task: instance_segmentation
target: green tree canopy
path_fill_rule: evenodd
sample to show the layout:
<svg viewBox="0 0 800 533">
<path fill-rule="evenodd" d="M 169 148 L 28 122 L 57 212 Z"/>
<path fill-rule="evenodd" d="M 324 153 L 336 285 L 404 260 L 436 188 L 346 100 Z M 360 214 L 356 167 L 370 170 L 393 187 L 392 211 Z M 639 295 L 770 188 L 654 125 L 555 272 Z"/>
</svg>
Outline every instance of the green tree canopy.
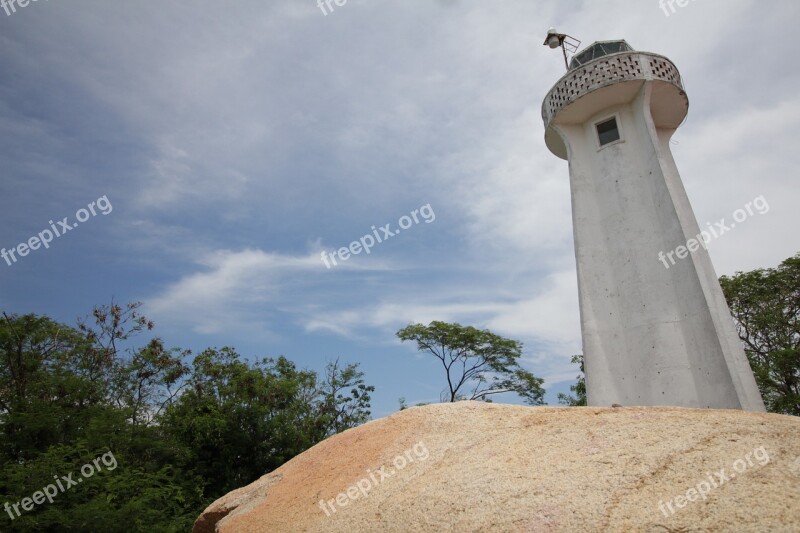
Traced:
<svg viewBox="0 0 800 533">
<path fill-rule="evenodd" d="M 368 420 L 370 395 L 374 388 L 363 384 L 363 373 L 359 372 L 356 365 L 339 366 L 338 361 L 329 365 L 325 377 L 320 380 L 316 373 L 297 369 L 293 363 L 284 357 L 263 359 L 251 364 L 243 360 L 233 348 L 227 347 L 220 349 L 207 349 L 194 359 L 189 385 L 179 399 L 167 408 L 161 422 L 165 429 L 181 446 L 184 451 L 180 467 L 194 470 L 204 479 L 208 492 L 221 495 L 251 482 L 334 433 L 356 426 Z"/>
<path fill-rule="evenodd" d="M 560 404 L 570 406 L 586 406 L 587 404 L 586 388 L 584 368 L 583 354 L 572 355 L 571 363 L 579 365 L 580 372 L 577 378 L 577 382 L 570 386 L 570 390 L 574 395 L 570 394 L 560 393 L 558 395 L 558 400 Z"/>
<path fill-rule="evenodd" d="M 208 349 L 195 356 L 179 349 L 167 349 L 160 338 L 152 338 L 142 346 L 134 346 L 135 337 L 152 329 L 154 324 L 139 313 L 139 303 L 120 306 L 113 303 L 97 308 L 74 328 L 41 316 L 0 313 L 0 531 L 188 531 L 201 511 L 217 497 L 251 482 L 329 436 L 369 420 L 372 387 L 367 385 L 357 364 L 330 363 L 323 374 L 299 369 L 284 356 L 251 362 L 242 358 L 233 348 Z M 76 474 L 83 465 L 110 451 L 119 466 L 88 478 L 80 485 L 12 519 L 2 507 L 3 502 L 18 503 L 53 482 L 53 477 Z"/>
<path fill-rule="evenodd" d="M 523 397 L 526 403 L 533 405 L 542 405 L 544 392 L 542 379 L 523 369 L 518 362 L 522 352 L 522 344 L 518 341 L 504 338 L 489 331 L 453 323 L 434 321 L 428 325 L 412 324 L 398 331 L 397 336 L 403 341 L 416 341 L 418 350 L 430 353 L 440 361 L 445 371 L 447 386 L 442 396 L 443 401 L 454 402 L 463 399 L 488 401 L 490 396 L 513 391 Z"/>
<path fill-rule="evenodd" d="M 768 411 L 800 416 L 800 253 L 771 269 L 758 269 L 748 272 L 738 272 L 732 277 L 722 276 L 719 281 L 735 321 L 738 332 Z M 586 394 L 582 354 L 572 357 L 572 363 L 579 363 L 581 372 L 571 390 L 576 396 L 559 393 L 559 403 L 569 405 L 586 405 Z"/>
<path fill-rule="evenodd" d="M 174 380 L 176 358 L 162 349 L 157 338 L 141 349 L 119 350 L 118 344 L 153 325 L 138 315 L 138 303 L 123 308 L 113 304 L 94 309 L 92 326 L 83 321 L 75 328 L 33 315 L 2 314 L 0 326 L 0 501 L 14 504 L 53 482 L 55 476 L 78 475 L 78 468 L 111 450 L 119 466 L 112 472 L 104 469 L 76 488 L 58 494 L 52 503 L 47 502 L 12 519 L 5 512 L 0 517 L 5 522 L 0 528 L 21 531 L 116 531 L 122 523 L 132 530 L 152 528 L 157 531 L 184 530 L 190 526 L 204 500 L 193 472 L 178 473 L 171 465 L 175 460 L 175 447 L 163 437 L 161 428 L 151 422 L 157 392 Z"/>
<path fill-rule="evenodd" d="M 800 253 L 785 260 L 777 268 L 759 269 L 748 272 L 737 272 L 733 277 L 721 276 L 720 283 L 737 326 L 739 336 L 744 343 L 746 353 L 768 411 L 800 416 Z"/>
</svg>

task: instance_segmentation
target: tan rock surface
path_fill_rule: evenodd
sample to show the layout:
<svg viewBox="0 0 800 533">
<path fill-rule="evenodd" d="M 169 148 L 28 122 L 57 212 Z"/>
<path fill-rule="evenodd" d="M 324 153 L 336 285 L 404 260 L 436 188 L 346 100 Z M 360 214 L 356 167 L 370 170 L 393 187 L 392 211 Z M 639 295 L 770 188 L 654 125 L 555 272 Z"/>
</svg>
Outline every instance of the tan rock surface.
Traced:
<svg viewBox="0 0 800 533">
<path fill-rule="evenodd" d="M 751 412 L 660 407 L 601 408 L 529 407 L 469 402 L 411 408 L 327 439 L 249 486 L 233 491 L 211 505 L 195 523 L 194 532 L 395 532 L 682 531 L 800 531 L 800 418 Z M 356 498 L 340 497 L 341 506 L 334 499 L 361 481 L 367 496 L 352 488 Z M 695 501 L 675 500 L 693 488 L 706 492 L 704 500 L 694 491 Z M 319 500 L 332 500 L 336 511 L 323 511 Z M 378 473 L 383 465 L 388 476 L 381 480 Z M 728 481 L 719 481 L 720 469 Z M 674 515 L 665 504 L 671 502 Z"/>
</svg>

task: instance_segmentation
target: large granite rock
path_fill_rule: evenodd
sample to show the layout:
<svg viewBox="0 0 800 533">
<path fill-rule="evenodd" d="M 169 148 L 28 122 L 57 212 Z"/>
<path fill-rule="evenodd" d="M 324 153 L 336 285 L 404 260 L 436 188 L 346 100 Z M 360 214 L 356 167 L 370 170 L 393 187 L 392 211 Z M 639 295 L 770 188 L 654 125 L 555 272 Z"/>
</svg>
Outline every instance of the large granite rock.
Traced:
<svg viewBox="0 0 800 533">
<path fill-rule="evenodd" d="M 800 418 L 731 410 L 708 410 L 666 407 L 613 407 L 605 408 L 529 407 L 460 401 L 409 409 L 329 438 L 260 479 L 217 500 L 197 519 L 194 532 L 435 532 L 644 531 L 661 532 L 706 531 L 800 531 Z"/>
</svg>

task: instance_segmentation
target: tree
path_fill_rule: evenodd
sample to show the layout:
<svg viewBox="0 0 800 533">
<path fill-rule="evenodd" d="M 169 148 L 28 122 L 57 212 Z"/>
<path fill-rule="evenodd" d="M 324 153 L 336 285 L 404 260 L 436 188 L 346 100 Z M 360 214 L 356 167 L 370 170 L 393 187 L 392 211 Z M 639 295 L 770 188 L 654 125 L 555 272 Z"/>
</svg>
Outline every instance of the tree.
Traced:
<svg viewBox="0 0 800 533">
<path fill-rule="evenodd" d="M 148 327 L 149 321 L 138 322 L 138 304 L 130 304 L 125 309 L 111 304 L 94 309 L 95 325 L 90 327 L 83 321 L 73 328 L 44 317 L 3 313 L 0 322 L 0 502 L 18 502 L 53 482 L 54 477 L 75 473 L 79 467 L 107 452 L 112 451 L 119 467 L 86 478 L 80 489 L 60 493 L 53 502 L 17 516 L 12 529 L 21 531 L 92 530 L 114 531 L 124 524 L 131 530 L 187 530 L 205 502 L 194 473 L 190 471 L 178 473 L 171 465 L 175 463 L 175 445 L 164 438 L 161 428 L 144 415 L 153 411 L 157 394 L 149 395 L 168 384 L 172 359 L 156 356 L 153 341 L 145 348 L 123 353 L 115 345 Z M 131 366 L 138 358 L 142 363 Z M 128 396 L 120 391 L 135 392 Z"/>
<path fill-rule="evenodd" d="M 86 318 L 78 321 L 78 328 L 94 346 L 95 358 L 105 362 L 103 377 L 106 383 L 108 399 L 115 407 L 126 411 L 133 427 L 147 425 L 162 411 L 166 404 L 174 400 L 187 383 L 185 378 L 190 370 L 182 361 L 192 353 L 175 349 L 166 349 L 160 338 L 151 339 L 143 348 L 122 350 L 118 349 L 117 344 L 125 341 L 145 330 L 151 331 L 155 324 L 139 313 L 140 302 L 128 303 L 124 309 L 112 301 L 111 305 L 97 306 L 93 311 L 94 325 L 89 325 Z"/>
<path fill-rule="evenodd" d="M 399 409 L 400 411 L 408 409 L 409 407 L 406 401 L 406 397 L 400 397 L 399 399 L 398 397 Z M 414 403 L 414 407 L 420 407 L 424 406 L 429 405 L 429 402 L 419 402 L 415 404 Z"/>
<path fill-rule="evenodd" d="M 775 269 L 758 269 L 748 272 L 737 272 L 733 277 L 721 276 L 720 283 L 735 321 L 738 332 L 768 411 L 800 416 L 800 252 L 793 257 L 786 259 Z"/>
<path fill-rule="evenodd" d="M 470 326 L 434 321 L 427 326 L 420 324 L 412 324 L 398 331 L 397 336 L 403 341 L 416 341 L 418 350 L 429 352 L 440 361 L 445 371 L 448 387 L 442 392 L 442 401 L 453 402 L 464 399 L 490 401 L 489 396 L 509 392 L 515 392 L 524 398 L 526 403 L 533 405 L 542 405 L 544 392 L 542 380 L 520 367 L 518 361 L 521 356 L 522 346 L 520 342 L 495 335 L 488 330 L 479 330 Z"/>
<path fill-rule="evenodd" d="M 82 335 L 73 329 L 46 318 L 33 315 L 17 316 L 4 313 L 0 324 L 0 457 L 5 461 L 22 463 L 35 457 L 48 446 L 62 443 L 76 433 L 77 428 L 85 427 L 89 419 L 88 412 L 96 407 L 104 395 L 103 386 L 88 379 L 88 375 L 103 373 L 102 364 L 87 355 L 88 347 Z M 78 412 L 75 406 L 83 406 L 84 412 Z"/>
<path fill-rule="evenodd" d="M 329 419 L 326 437 L 359 425 L 369 420 L 370 414 L 370 393 L 375 391 L 374 386 L 368 386 L 364 384 L 364 373 L 358 370 L 358 364 L 349 364 L 340 369 L 339 358 L 327 365 L 324 378 L 319 389 L 321 411 Z"/>
<path fill-rule="evenodd" d="M 560 404 L 570 406 L 586 406 L 587 402 L 585 378 L 584 363 L 582 354 L 572 355 L 571 363 L 575 364 L 579 364 L 580 373 L 577 377 L 577 382 L 570 386 L 570 391 L 576 395 L 574 396 L 563 393 L 558 393 L 558 400 Z"/>
<path fill-rule="evenodd" d="M 177 401 L 167 407 L 159 420 L 165 432 L 175 440 L 185 452 L 179 463 L 181 468 L 195 470 L 203 478 L 204 490 L 212 499 L 249 483 L 277 468 L 290 459 L 333 434 L 356 426 L 369 419 L 370 394 L 374 387 L 363 385 L 363 374 L 356 363 L 340 367 L 338 360 L 327 367 L 325 377 L 321 379 L 312 371 L 300 370 L 285 357 L 265 358 L 252 363 L 244 360 L 232 347 L 210 348 L 195 356 L 189 385 Z"/>
<path fill-rule="evenodd" d="M 331 435 L 362 423 L 370 417 L 370 395 L 374 388 L 364 384 L 364 376 L 356 364 L 330 363 L 323 375 L 299 369 L 285 357 L 250 362 L 240 357 L 233 348 L 207 349 L 191 359 L 191 352 L 167 348 L 158 337 L 134 347 L 134 336 L 153 329 L 153 323 L 138 313 L 139 303 L 120 306 L 113 303 L 98 307 L 74 328 L 41 316 L 0 313 L 0 530 L 8 516 L 1 502 L 18 502 L 53 482 L 54 476 L 68 475 L 111 450 L 119 467 L 93 475 L 75 489 L 59 494 L 52 504 L 41 505 L 14 518 L 14 531 L 116 531 L 121 528 L 137 531 L 188 531 L 201 511 L 219 496 L 249 483 Z"/>
</svg>

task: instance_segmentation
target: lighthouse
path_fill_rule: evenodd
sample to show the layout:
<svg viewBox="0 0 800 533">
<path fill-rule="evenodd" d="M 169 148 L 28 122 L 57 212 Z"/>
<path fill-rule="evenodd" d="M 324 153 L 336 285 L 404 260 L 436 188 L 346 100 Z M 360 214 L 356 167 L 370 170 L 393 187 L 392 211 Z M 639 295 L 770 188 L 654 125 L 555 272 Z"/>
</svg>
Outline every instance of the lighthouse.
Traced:
<svg viewBox="0 0 800 533">
<path fill-rule="evenodd" d="M 589 405 L 659 405 L 764 411 L 764 405 L 705 246 L 711 236 L 698 225 L 670 149 L 670 140 L 688 113 L 688 100 L 678 68 L 666 57 L 652 53 L 635 51 L 625 40 L 595 42 L 574 55 L 567 65 L 567 72 L 546 94 L 542 106 L 546 146 L 558 158 L 568 160 L 587 398 Z M 566 36 L 551 29 L 545 44 L 563 49 Z"/>
</svg>

